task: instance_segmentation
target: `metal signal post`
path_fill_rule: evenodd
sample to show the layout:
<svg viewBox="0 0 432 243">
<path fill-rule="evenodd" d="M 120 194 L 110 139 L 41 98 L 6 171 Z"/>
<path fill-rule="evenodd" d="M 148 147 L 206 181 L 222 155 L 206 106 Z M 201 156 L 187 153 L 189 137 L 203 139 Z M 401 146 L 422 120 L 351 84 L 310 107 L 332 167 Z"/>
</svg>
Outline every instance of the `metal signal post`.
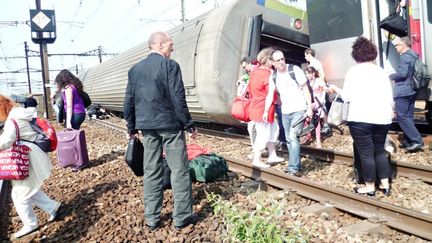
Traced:
<svg viewBox="0 0 432 243">
<path fill-rule="evenodd" d="M 50 106 L 48 106 L 48 97 L 50 97 L 50 90 L 46 88 L 46 84 L 49 84 L 48 54 L 47 49 L 47 44 L 55 42 L 56 36 L 56 28 L 54 10 L 41 10 L 41 4 L 40 0 L 36 0 L 36 10 L 30 10 L 31 34 L 33 42 L 40 45 L 40 53 L 42 74 L 43 88 L 45 110 L 45 114 L 47 119 L 49 119 L 49 114 Z"/>
</svg>

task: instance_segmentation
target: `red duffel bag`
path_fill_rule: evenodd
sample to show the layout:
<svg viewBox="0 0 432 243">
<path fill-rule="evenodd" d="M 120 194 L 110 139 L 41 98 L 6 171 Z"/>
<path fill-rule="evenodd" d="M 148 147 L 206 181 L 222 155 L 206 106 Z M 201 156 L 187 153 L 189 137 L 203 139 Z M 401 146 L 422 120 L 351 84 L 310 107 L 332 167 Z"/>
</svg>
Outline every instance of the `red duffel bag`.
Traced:
<svg viewBox="0 0 432 243">
<path fill-rule="evenodd" d="M 250 121 L 248 108 L 250 103 L 251 99 L 249 92 L 244 92 L 246 93 L 241 96 L 237 96 L 234 100 L 232 104 L 231 111 L 231 115 L 236 119 L 241 121 L 248 122 Z"/>
</svg>

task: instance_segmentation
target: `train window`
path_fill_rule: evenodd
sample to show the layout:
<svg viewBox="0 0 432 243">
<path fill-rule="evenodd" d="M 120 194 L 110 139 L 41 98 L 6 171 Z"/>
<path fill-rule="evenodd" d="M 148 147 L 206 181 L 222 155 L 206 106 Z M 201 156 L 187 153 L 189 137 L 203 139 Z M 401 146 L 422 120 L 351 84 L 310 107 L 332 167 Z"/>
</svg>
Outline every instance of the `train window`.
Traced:
<svg viewBox="0 0 432 243">
<path fill-rule="evenodd" d="M 429 23 L 432 24 L 432 2 L 428 1 L 426 1 L 426 7 L 428 19 Z"/>
<path fill-rule="evenodd" d="M 344 0 L 307 0 L 307 4 L 310 41 L 311 44 L 346 38 L 362 35 L 363 31 L 362 23 L 361 0 L 356 0 L 348 1 Z"/>
</svg>

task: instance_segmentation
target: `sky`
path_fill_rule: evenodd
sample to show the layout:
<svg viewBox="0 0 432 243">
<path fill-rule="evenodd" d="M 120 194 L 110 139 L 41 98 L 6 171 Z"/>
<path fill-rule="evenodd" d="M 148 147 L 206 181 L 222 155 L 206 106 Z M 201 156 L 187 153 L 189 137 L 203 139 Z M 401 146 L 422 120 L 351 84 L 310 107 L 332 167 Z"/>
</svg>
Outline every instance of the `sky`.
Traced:
<svg viewBox="0 0 432 243">
<path fill-rule="evenodd" d="M 41 9 L 54 10 L 57 29 L 55 42 L 48 45 L 48 54 L 78 54 L 96 50 L 101 46 L 103 53 L 112 54 L 120 53 L 146 41 L 151 33 L 155 31 L 165 31 L 181 24 L 181 0 L 41 0 Z M 0 93 L 9 95 L 13 94 L 28 93 L 28 80 L 26 70 L 26 64 L 25 53 L 24 42 L 27 42 L 31 51 L 39 52 L 40 48 L 38 44 L 34 44 L 31 39 L 31 28 L 27 24 L 30 20 L 30 9 L 36 9 L 36 0 L 0 0 Z M 51 83 L 59 71 L 66 68 L 75 71 L 77 64 L 79 72 L 99 64 L 99 56 L 51 56 L 48 61 Z M 191 19 L 232 0 L 184 0 L 185 18 Z M 41 72 L 30 72 L 30 78 L 32 86 L 32 93 L 42 93 L 41 84 L 42 76 Z M 41 61 L 39 57 L 29 57 L 29 64 L 31 70 L 41 70 Z M 113 55 L 104 55 L 101 60 L 106 60 Z M 22 71 L 22 73 L 9 73 L 15 71 Z"/>
</svg>

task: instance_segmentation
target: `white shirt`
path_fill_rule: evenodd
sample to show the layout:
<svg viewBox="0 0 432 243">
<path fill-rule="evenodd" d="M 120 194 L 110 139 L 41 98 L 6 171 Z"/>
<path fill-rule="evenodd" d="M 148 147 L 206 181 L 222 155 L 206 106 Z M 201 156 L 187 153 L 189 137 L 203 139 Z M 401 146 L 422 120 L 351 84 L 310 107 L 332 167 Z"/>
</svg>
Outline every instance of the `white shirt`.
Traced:
<svg viewBox="0 0 432 243">
<path fill-rule="evenodd" d="M 372 63 L 361 63 L 350 68 L 347 73 L 345 78 L 343 90 L 341 94 L 345 102 L 350 102 L 348 117 L 348 121 L 362 122 L 376 124 L 388 124 L 392 123 L 393 111 L 392 107 L 393 99 L 391 83 L 388 76 L 382 68 Z"/>
<path fill-rule="evenodd" d="M 319 72 L 323 70 L 322 63 L 317 59 L 313 57 L 312 58 L 311 56 L 309 65 L 313 67 Z"/>
<path fill-rule="evenodd" d="M 294 64 L 293 69 L 297 82 L 293 80 L 289 74 L 288 67 L 288 63 L 286 67 L 287 71 L 285 72 L 281 72 L 277 71 L 276 82 L 277 91 L 279 92 L 281 103 L 281 108 L 282 114 L 287 114 L 308 109 L 307 108 L 307 104 L 301 87 L 306 84 L 307 80 L 304 73 L 301 68 L 295 65 Z M 272 78 L 270 75 L 270 85 L 274 85 Z"/>
</svg>

